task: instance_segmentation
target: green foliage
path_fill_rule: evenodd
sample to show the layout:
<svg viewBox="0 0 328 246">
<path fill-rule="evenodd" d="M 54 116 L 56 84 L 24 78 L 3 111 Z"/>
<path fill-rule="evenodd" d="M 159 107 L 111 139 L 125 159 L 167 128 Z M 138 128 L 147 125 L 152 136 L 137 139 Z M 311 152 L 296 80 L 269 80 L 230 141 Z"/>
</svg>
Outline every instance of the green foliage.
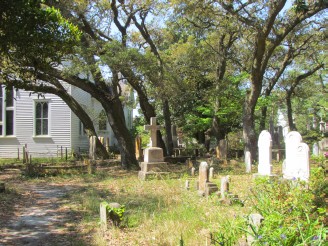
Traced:
<svg viewBox="0 0 328 246">
<path fill-rule="evenodd" d="M 238 217 L 231 220 L 225 219 L 224 218 L 220 224 L 220 227 L 218 231 L 214 233 L 211 233 L 211 243 L 214 245 L 224 245 L 222 246 L 236 245 L 236 244 L 242 235 L 243 231 L 242 228 L 245 227 L 245 222 L 243 218 L 239 217 Z"/>
<path fill-rule="evenodd" d="M 303 141 L 309 144 L 312 144 L 317 142 L 321 140 L 322 138 L 322 133 L 318 130 L 310 130 L 302 134 L 302 137 Z"/>
<path fill-rule="evenodd" d="M 250 199 L 253 205 L 253 210 L 262 215 L 264 219 L 258 228 L 251 224 L 244 218 L 238 218 L 235 220 L 223 221 L 220 228 L 217 232 L 212 234 L 212 242 L 217 245 L 235 245 L 244 233 L 251 235 L 254 239 L 253 245 L 323 245 L 326 240 L 326 228 L 324 223 L 325 219 L 326 208 L 325 198 L 327 198 L 328 187 L 328 183 L 325 179 L 324 168 L 313 168 L 311 171 L 311 178 L 309 183 L 302 182 L 298 180 L 287 180 L 264 178 L 257 178 L 254 185 Z"/>
<path fill-rule="evenodd" d="M 308 184 L 299 181 L 275 180 L 264 178 L 258 179 L 252 193 L 252 199 L 255 210 L 262 215 L 264 219 L 255 236 L 257 245 L 262 245 L 267 242 L 270 245 L 294 245 L 312 243 L 311 245 L 321 245 L 324 241 L 326 237 L 323 221 L 324 209 L 315 205 L 315 201 L 316 197 L 321 196 L 322 189 L 317 189 L 323 185 L 322 177 L 310 176 L 313 180 L 310 185 L 310 190 Z"/>
<path fill-rule="evenodd" d="M 124 217 L 125 209 L 125 205 L 122 205 L 118 208 L 116 208 L 109 205 L 111 204 L 107 204 L 106 209 L 107 213 L 111 216 L 113 214 L 116 219 L 117 217 L 119 221 L 117 221 L 118 223 L 122 221 Z"/>
<path fill-rule="evenodd" d="M 43 4 L 41 0 L 19 0 L 15 1 L 7 0 L 3 0 L 0 12 L 1 19 L 0 34 L 1 55 L 9 58 L 11 62 L 15 61 L 21 64 L 37 66 L 43 66 L 51 62 L 59 62 L 65 54 L 72 52 L 75 44 L 79 41 L 80 33 L 77 27 L 63 18 L 58 10 L 52 7 L 50 8 Z"/>
</svg>

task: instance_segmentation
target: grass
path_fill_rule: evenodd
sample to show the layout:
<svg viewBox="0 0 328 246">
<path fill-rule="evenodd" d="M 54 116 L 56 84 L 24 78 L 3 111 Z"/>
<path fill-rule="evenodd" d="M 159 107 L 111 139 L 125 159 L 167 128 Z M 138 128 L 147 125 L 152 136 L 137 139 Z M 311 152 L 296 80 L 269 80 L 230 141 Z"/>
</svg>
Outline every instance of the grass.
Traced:
<svg viewBox="0 0 328 246">
<path fill-rule="evenodd" d="M 191 180 L 191 189 L 187 191 L 184 187 L 186 179 L 191 179 L 186 175 L 179 179 L 143 181 L 138 180 L 136 172 L 126 172 L 118 169 L 115 173 L 103 171 L 97 175 L 84 175 L 76 178 L 75 182 L 86 184 L 79 191 L 71 194 L 69 198 L 71 209 L 81 212 L 83 218 L 81 225 L 86 234 L 93 235 L 91 240 L 93 245 L 107 245 L 109 240 L 114 245 L 177 245 L 182 236 L 185 245 L 203 245 L 210 242 L 210 233 L 218 229 L 223 217 L 231 219 L 249 212 L 249 207 L 220 205 L 218 196 L 214 195 L 208 198 L 199 197 L 195 188 L 196 178 Z M 104 234 L 99 230 L 99 205 L 101 201 L 116 202 L 126 206 L 126 213 L 120 228 L 112 227 Z M 246 200 L 248 191 L 245 184 L 249 185 L 252 181 L 251 175 L 231 175 L 231 193 L 238 194 L 241 199 Z M 222 175 L 217 175 L 213 182 L 219 185 Z"/>
<path fill-rule="evenodd" d="M 62 175 L 36 179 L 29 179 L 28 182 L 46 182 L 67 185 L 75 188 L 64 198 L 68 201 L 64 206 L 69 206 L 72 212 L 79 214 L 80 220 L 74 222 L 75 228 L 83 238 L 77 239 L 76 244 L 96 245 L 179 245 L 180 240 L 186 245 L 210 245 L 210 234 L 224 229 L 226 221 L 233 223 L 235 219 L 247 215 L 252 212 L 251 203 L 248 199 L 250 193 L 249 189 L 253 183 L 252 174 L 244 174 L 244 167 L 239 163 L 233 166 L 216 165 L 216 175 L 214 181 L 220 188 L 220 179 L 225 175 L 230 175 L 230 191 L 244 201 L 244 206 L 235 205 L 231 206 L 220 204 L 218 195 L 213 195 L 207 198 L 198 196 L 195 187 L 197 177 L 190 177 L 186 174 L 176 179 L 168 179 L 145 181 L 140 181 L 136 171 L 127 172 L 116 167 L 107 167 L 98 169 L 96 174 Z M 121 227 L 109 227 L 106 232 L 101 232 L 99 224 L 99 206 L 102 201 L 111 202 L 117 202 L 126 207 L 126 212 Z M 273 172 L 277 174 L 281 173 L 281 163 L 275 163 Z M 190 191 L 184 188 L 186 179 L 190 180 Z"/>
</svg>

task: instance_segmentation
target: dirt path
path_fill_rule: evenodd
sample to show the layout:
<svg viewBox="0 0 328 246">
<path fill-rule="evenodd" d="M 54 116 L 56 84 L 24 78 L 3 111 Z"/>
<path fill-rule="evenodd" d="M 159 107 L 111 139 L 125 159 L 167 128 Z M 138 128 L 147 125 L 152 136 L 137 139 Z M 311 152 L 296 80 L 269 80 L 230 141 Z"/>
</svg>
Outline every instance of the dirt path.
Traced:
<svg viewBox="0 0 328 246">
<path fill-rule="evenodd" d="M 16 246 L 23 245 L 31 246 L 44 245 L 72 245 L 72 238 L 76 236 L 73 225 L 74 220 L 74 216 L 67 207 L 64 206 L 65 200 L 65 195 L 73 189 L 69 186 L 52 184 L 32 184 L 24 183 L 23 189 L 29 192 L 29 197 L 24 199 L 24 203 L 17 202 L 12 209 L 14 210 L 14 214 L 8 217 L 7 221 L 2 220 L 2 224 L 0 226 L 0 246 L 14 245 Z"/>
</svg>

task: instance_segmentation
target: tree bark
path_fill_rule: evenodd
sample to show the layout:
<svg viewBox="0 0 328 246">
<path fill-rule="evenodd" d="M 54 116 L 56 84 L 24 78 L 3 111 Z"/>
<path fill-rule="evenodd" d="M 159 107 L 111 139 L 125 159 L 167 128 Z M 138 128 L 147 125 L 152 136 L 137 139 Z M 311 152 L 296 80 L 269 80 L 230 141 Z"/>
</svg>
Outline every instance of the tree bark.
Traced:
<svg viewBox="0 0 328 246">
<path fill-rule="evenodd" d="M 138 162 L 136 158 L 134 144 L 131 134 L 127 128 L 125 123 L 125 119 L 122 105 L 120 99 L 118 97 L 111 99 L 110 103 L 107 101 L 101 99 L 101 103 L 106 112 L 108 119 L 110 125 L 119 144 L 118 145 L 120 151 L 121 157 L 121 164 L 123 168 L 129 169 L 139 167 Z"/>
<path fill-rule="evenodd" d="M 168 100 L 166 99 L 164 99 L 163 102 L 163 111 L 165 127 L 166 132 L 167 146 L 167 152 L 166 152 L 168 156 L 172 156 L 173 154 L 173 144 L 171 128 L 171 117 Z"/>
<path fill-rule="evenodd" d="M 293 116 L 292 104 L 291 100 L 292 92 L 291 94 L 288 90 L 287 92 L 286 99 L 287 112 L 288 124 L 291 131 L 297 131 L 296 125 L 294 123 L 293 118 L 292 114 Z"/>
</svg>

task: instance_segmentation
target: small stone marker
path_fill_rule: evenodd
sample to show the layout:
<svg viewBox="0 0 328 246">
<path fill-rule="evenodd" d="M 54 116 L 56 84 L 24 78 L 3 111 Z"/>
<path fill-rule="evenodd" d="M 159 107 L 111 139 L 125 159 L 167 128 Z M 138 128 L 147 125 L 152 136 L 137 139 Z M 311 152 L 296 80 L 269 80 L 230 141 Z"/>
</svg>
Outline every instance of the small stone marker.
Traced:
<svg viewBox="0 0 328 246">
<path fill-rule="evenodd" d="M 189 180 L 186 180 L 185 185 L 185 189 L 188 190 L 190 189 L 190 184 Z"/>
<path fill-rule="evenodd" d="M 312 152 L 314 156 L 319 156 L 319 146 L 317 142 L 313 144 L 313 151 Z"/>
<path fill-rule="evenodd" d="M 101 202 L 100 205 L 100 222 L 101 230 L 105 231 L 106 229 L 107 231 L 107 225 L 108 227 L 107 222 L 108 218 L 107 217 L 107 209 L 108 203 L 106 202 Z"/>
<path fill-rule="evenodd" d="M 96 136 L 91 136 L 89 139 L 89 157 L 91 160 L 95 160 L 96 158 Z"/>
<path fill-rule="evenodd" d="M 192 167 L 191 170 L 191 176 L 195 176 L 195 167 Z"/>
<path fill-rule="evenodd" d="M 272 161 L 272 140 L 269 131 L 265 130 L 263 130 L 259 136 L 258 143 L 259 160 L 258 169 L 258 174 L 261 175 L 271 175 L 272 167 L 271 163 Z"/>
<path fill-rule="evenodd" d="M 262 215 L 258 214 L 250 214 L 248 218 L 248 223 L 253 227 L 255 231 L 258 231 L 258 229 L 260 225 L 264 219 L 264 217 Z M 247 245 L 252 245 L 255 239 L 254 239 L 253 235 L 248 233 L 247 236 Z M 251 228 L 248 229 L 251 231 L 253 231 L 253 229 Z"/>
<path fill-rule="evenodd" d="M 214 176 L 214 168 L 212 167 L 210 167 L 209 172 L 209 179 L 210 181 L 213 180 Z"/>
<path fill-rule="evenodd" d="M 135 139 L 135 145 L 136 155 L 136 159 L 139 161 L 143 159 L 142 144 L 142 140 L 140 136 L 138 134 Z"/>
<path fill-rule="evenodd" d="M 224 176 L 226 177 L 222 177 L 221 180 L 221 185 L 220 190 L 221 198 L 224 199 L 226 198 L 226 196 L 229 192 L 229 185 L 230 177 L 228 176 Z"/>
<path fill-rule="evenodd" d="M 246 173 L 251 173 L 251 155 L 250 151 L 246 151 L 245 154 L 245 161 L 246 169 Z"/>
</svg>

